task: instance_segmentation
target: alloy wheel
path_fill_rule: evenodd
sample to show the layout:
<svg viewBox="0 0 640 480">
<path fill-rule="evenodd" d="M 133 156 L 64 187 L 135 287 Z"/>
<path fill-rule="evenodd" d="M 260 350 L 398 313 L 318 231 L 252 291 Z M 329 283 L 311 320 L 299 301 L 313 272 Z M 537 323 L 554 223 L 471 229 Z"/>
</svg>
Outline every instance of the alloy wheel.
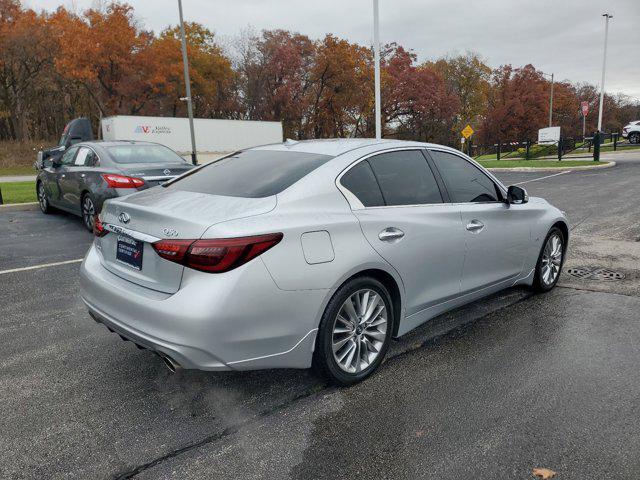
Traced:
<svg viewBox="0 0 640 480">
<path fill-rule="evenodd" d="M 43 183 L 39 183 L 38 186 L 38 200 L 40 207 L 43 212 L 46 212 L 48 207 L 48 201 L 46 197 L 45 189 Z"/>
<path fill-rule="evenodd" d="M 550 286 L 555 282 L 560 272 L 562 264 L 563 248 L 562 239 L 558 233 L 555 233 L 548 238 L 543 251 L 542 259 L 541 278 L 545 285 Z"/>
<path fill-rule="evenodd" d="M 89 196 L 85 196 L 83 200 L 82 207 L 83 220 L 85 225 L 89 230 L 93 229 L 95 210 L 94 204 Z"/>
<path fill-rule="evenodd" d="M 380 354 L 387 335 L 387 310 L 384 300 L 378 293 L 371 289 L 363 289 L 356 292 L 344 301 L 334 321 L 332 333 L 332 348 L 334 358 L 340 369 L 348 373 L 359 373 L 373 363 Z"/>
</svg>

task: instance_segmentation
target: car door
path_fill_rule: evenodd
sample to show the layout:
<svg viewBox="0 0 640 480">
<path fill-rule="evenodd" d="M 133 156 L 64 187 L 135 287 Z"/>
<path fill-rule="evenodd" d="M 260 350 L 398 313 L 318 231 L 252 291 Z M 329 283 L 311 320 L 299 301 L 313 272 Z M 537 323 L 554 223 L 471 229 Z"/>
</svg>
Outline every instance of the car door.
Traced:
<svg viewBox="0 0 640 480">
<path fill-rule="evenodd" d="M 504 200 L 505 193 L 493 180 L 474 164 L 460 155 L 444 150 L 430 149 L 429 152 L 436 167 L 444 180 L 449 196 L 459 210 L 464 228 L 466 249 L 460 290 L 464 294 L 516 278 L 521 274 L 525 257 L 530 241 L 529 216 L 520 211 L 519 206 L 507 204 Z"/>
<path fill-rule="evenodd" d="M 80 211 L 80 196 L 85 187 L 85 179 L 87 172 L 91 167 L 86 164 L 92 161 L 93 150 L 86 146 L 80 146 L 72 162 L 63 166 L 65 170 L 60 181 L 60 186 L 62 193 L 64 202 L 67 206 L 75 211 Z"/>
<path fill-rule="evenodd" d="M 79 146 L 72 146 L 63 154 L 60 160 L 60 165 L 55 170 L 56 179 L 51 198 L 53 203 L 57 206 L 66 210 L 75 211 L 79 210 L 79 206 L 73 205 L 69 200 L 67 193 L 67 188 L 69 190 L 71 183 L 67 180 L 71 178 L 71 173 L 70 169 L 73 165 L 75 157 L 79 149 Z"/>
<path fill-rule="evenodd" d="M 344 173 L 340 179 L 341 185 L 358 198 L 361 205 L 351 206 L 369 243 L 387 262 L 396 269 L 403 281 L 405 292 L 405 316 L 418 315 L 430 307 L 455 297 L 459 294 L 464 254 L 464 235 L 458 209 L 443 202 L 441 189 L 421 149 L 401 149 L 375 154 L 364 159 Z M 409 320 L 408 324 L 418 325 L 425 318 L 419 318 L 415 321 Z"/>
</svg>

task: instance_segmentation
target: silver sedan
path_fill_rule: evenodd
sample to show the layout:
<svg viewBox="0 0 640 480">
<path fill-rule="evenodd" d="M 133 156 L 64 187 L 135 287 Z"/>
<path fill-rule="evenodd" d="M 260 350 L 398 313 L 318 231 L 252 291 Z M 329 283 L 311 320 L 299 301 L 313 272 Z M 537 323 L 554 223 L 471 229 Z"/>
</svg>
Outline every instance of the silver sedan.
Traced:
<svg viewBox="0 0 640 480">
<path fill-rule="evenodd" d="M 95 241 L 81 266 L 81 295 L 92 317 L 125 339 L 159 354 L 170 369 L 235 370 L 312 367 L 338 384 L 350 384 L 364 379 L 379 367 L 393 337 L 401 336 L 437 315 L 514 285 L 527 285 L 542 292 L 552 289 L 558 281 L 568 244 L 568 223 L 562 212 L 540 198 L 529 198 L 521 187 L 506 187 L 487 171 L 457 150 L 439 145 L 404 141 L 354 139 L 292 142 L 263 146 L 238 152 L 160 186 L 107 201 L 95 225 Z"/>
</svg>

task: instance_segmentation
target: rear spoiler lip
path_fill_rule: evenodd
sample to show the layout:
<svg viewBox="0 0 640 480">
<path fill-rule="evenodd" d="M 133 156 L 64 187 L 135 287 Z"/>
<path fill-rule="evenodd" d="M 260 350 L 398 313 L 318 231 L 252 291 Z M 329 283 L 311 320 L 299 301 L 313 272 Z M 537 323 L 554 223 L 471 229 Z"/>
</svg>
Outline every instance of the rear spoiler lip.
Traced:
<svg viewBox="0 0 640 480">
<path fill-rule="evenodd" d="M 143 176 L 139 177 L 146 181 L 170 181 L 178 177 L 180 175 L 173 175 L 169 176 Z"/>
</svg>

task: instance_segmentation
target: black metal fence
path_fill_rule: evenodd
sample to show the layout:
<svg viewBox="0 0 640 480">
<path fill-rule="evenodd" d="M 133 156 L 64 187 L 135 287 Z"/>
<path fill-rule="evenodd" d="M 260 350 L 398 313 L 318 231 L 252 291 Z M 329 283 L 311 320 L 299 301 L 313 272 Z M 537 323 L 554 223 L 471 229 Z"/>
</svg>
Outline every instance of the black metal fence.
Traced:
<svg viewBox="0 0 640 480">
<path fill-rule="evenodd" d="M 573 137 L 562 137 L 556 142 L 540 144 L 531 140 L 504 142 L 500 141 L 490 144 L 483 144 L 475 145 L 469 140 L 466 145 L 467 155 L 477 159 L 481 157 L 494 156 L 496 160 L 518 159 L 522 160 L 541 159 L 556 159 L 560 161 L 569 154 L 571 159 L 589 158 L 599 162 L 600 154 L 603 149 L 607 151 L 615 151 L 625 148 L 638 148 L 638 146 L 622 138 L 619 133 L 600 133 L 598 137 L 597 131 L 591 136 L 577 139 Z"/>
<path fill-rule="evenodd" d="M 601 147 L 612 147 L 612 150 L 615 151 L 626 148 L 636 148 L 640 147 L 640 145 L 636 144 L 630 143 L 628 139 L 623 138 L 620 133 L 612 133 L 608 134 L 604 133 L 601 134 L 602 138 Z"/>
</svg>

